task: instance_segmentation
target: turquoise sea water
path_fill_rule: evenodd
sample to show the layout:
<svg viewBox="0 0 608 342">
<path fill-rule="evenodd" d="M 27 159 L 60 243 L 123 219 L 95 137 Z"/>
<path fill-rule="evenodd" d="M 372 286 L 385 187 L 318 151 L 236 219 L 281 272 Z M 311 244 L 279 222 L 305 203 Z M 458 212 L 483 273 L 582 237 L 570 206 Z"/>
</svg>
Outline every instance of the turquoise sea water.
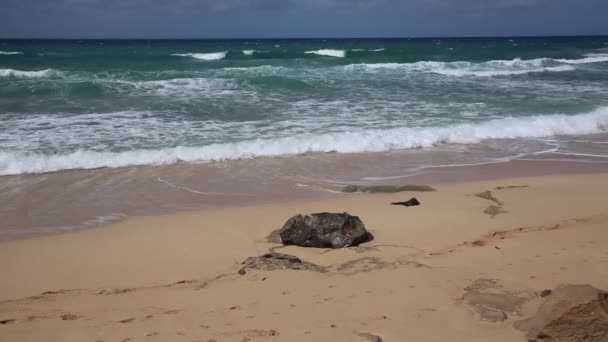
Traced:
<svg viewBox="0 0 608 342">
<path fill-rule="evenodd" d="M 161 41 L 64 41 L 0 40 L 0 175 L 48 172 L 62 170 L 207 161 L 322 152 L 352 153 L 452 146 L 466 146 L 506 139 L 511 143 L 494 145 L 502 157 L 542 151 L 549 147 L 541 143 L 556 135 L 584 135 L 602 133 L 608 126 L 608 37 L 568 38 L 297 40 Z"/>
</svg>

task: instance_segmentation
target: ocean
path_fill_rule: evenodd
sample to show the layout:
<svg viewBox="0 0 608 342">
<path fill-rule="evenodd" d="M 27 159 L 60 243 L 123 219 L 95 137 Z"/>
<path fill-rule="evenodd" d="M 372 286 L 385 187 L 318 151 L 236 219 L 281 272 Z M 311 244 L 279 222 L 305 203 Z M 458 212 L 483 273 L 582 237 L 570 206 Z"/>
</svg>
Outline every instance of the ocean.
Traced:
<svg viewBox="0 0 608 342">
<path fill-rule="evenodd" d="M 0 40 L 0 198 L 0 212 L 5 218 L 0 235 L 64 230 L 93 225 L 135 214 L 149 213 L 154 208 L 163 211 L 197 209 L 209 202 L 233 203 L 240 194 L 242 202 L 272 194 L 284 194 L 286 188 L 331 191 L 340 184 L 397 180 L 423 172 L 426 168 L 536 159 L 599 163 L 608 162 L 608 37 L 550 38 L 241 40 Z"/>
</svg>

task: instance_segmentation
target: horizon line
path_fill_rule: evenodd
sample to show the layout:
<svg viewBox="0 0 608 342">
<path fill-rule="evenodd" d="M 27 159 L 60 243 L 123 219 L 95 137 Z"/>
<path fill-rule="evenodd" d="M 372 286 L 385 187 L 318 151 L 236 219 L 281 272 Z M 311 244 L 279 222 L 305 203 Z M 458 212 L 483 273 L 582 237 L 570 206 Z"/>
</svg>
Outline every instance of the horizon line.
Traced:
<svg viewBox="0 0 608 342">
<path fill-rule="evenodd" d="M 155 37 L 151 38 L 141 37 L 122 38 L 112 37 L 98 38 L 74 37 L 70 38 L 66 37 L 0 37 L 0 40 L 317 40 L 321 39 L 330 40 L 350 39 L 354 40 L 391 39 L 397 40 L 398 39 L 465 39 L 520 38 L 561 38 L 608 37 L 608 33 L 606 34 L 563 35 L 507 35 L 485 36 L 388 36 L 384 37 L 380 36 L 374 37 L 319 37 L 254 37 L 250 37 L 234 38 L 236 37 L 198 38 L 193 37 L 187 38 L 161 38 Z"/>
</svg>

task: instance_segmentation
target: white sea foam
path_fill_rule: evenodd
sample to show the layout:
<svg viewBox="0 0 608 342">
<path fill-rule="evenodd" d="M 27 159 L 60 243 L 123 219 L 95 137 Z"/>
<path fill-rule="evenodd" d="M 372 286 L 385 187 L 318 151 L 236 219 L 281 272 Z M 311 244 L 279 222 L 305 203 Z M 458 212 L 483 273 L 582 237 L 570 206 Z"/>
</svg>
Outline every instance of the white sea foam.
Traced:
<svg viewBox="0 0 608 342">
<path fill-rule="evenodd" d="M 608 54 L 590 54 L 585 56 L 585 58 L 577 59 L 556 59 L 557 62 L 569 64 L 584 64 L 597 63 L 608 62 Z"/>
<path fill-rule="evenodd" d="M 10 52 L 0 51 L 0 55 L 19 55 L 24 53 L 22 52 Z"/>
<path fill-rule="evenodd" d="M 564 72 L 576 70 L 576 65 L 608 62 L 608 54 L 591 54 L 579 59 L 562 59 L 540 58 L 527 60 L 523 60 L 518 58 L 511 60 L 494 60 L 482 62 L 457 61 L 453 62 L 424 61 L 409 63 L 386 63 L 364 64 L 353 64 L 345 67 L 351 69 L 373 70 L 376 69 L 397 69 L 409 72 L 422 72 L 439 74 L 448 76 L 459 77 L 469 76 L 478 77 L 508 76 L 513 75 L 522 75 L 531 73 L 552 72 Z"/>
<path fill-rule="evenodd" d="M 210 61 L 216 60 L 220 60 L 225 58 L 227 54 L 227 50 L 222 52 L 204 53 L 194 53 L 178 54 L 174 54 L 171 56 L 190 57 L 196 59 Z"/>
<path fill-rule="evenodd" d="M 575 67 L 571 65 L 555 65 L 555 61 L 545 58 L 526 60 L 517 59 L 511 60 L 495 60 L 477 63 L 465 61 L 447 62 L 425 61 L 410 63 L 387 63 L 365 64 L 354 64 L 346 66 L 346 68 L 353 69 L 373 70 L 376 69 L 399 69 L 408 72 L 417 72 L 434 73 L 449 76 L 460 77 L 467 76 L 484 77 L 518 75 L 551 71 L 552 72 L 562 72 L 575 70 Z"/>
<path fill-rule="evenodd" d="M 120 167 L 138 165 L 148 165 L 169 164 L 181 161 L 206 161 L 240 159 L 267 156 L 296 155 L 311 152 L 331 152 L 348 153 L 382 151 L 422 147 L 431 147 L 438 144 L 471 144 L 490 139 L 535 138 L 556 135 L 572 135 L 602 133 L 608 129 L 608 107 L 602 107 L 592 112 L 575 115 L 546 115 L 529 117 L 497 119 L 476 124 L 462 124 L 434 127 L 406 127 L 394 129 L 361 130 L 314 135 L 310 134 L 296 135 L 279 138 L 250 140 L 231 143 L 221 143 L 196 147 L 178 147 L 153 150 L 133 150 L 119 153 L 81 150 L 64 155 L 46 155 L 8 151 L 0 152 L 0 175 L 46 172 L 69 169 L 87 169 L 105 167 Z"/>
<path fill-rule="evenodd" d="M 227 92 L 235 91 L 236 87 L 231 81 L 223 79 L 209 78 L 175 78 L 177 79 L 158 80 L 152 81 L 134 82 L 130 83 L 137 89 L 145 93 L 155 93 L 162 96 L 191 96 L 195 94 L 198 96 L 202 95 L 209 96 L 218 95 Z"/>
<path fill-rule="evenodd" d="M 571 71 L 576 69 L 572 66 L 564 65 L 566 66 L 544 67 L 534 68 L 518 70 L 478 70 L 474 68 L 466 69 L 468 68 L 460 69 L 438 68 L 431 72 L 443 75 L 459 77 L 464 76 L 491 77 L 495 76 L 499 76 L 520 75 L 532 73 L 538 73 L 550 71 L 554 72 L 558 72 Z"/>
<path fill-rule="evenodd" d="M 36 71 L 24 71 L 12 69 L 0 69 L 0 77 L 8 77 L 31 78 L 38 78 L 50 76 L 54 72 L 52 69 L 48 69 Z"/>
<path fill-rule="evenodd" d="M 309 51 L 304 52 L 307 54 L 313 54 L 323 56 L 327 56 L 331 57 L 342 58 L 346 57 L 346 53 L 345 50 L 325 49 L 319 49 L 321 50 Z"/>
<path fill-rule="evenodd" d="M 254 54 L 255 52 L 255 50 L 244 50 L 242 51 L 244 55 L 250 56 Z"/>
<path fill-rule="evenodd" d="M 368 51 L 375 52 L 381 52 L 385 50 L 384 48 L 381 48 L 377 49 L 370 50 Z"/>
</svg>

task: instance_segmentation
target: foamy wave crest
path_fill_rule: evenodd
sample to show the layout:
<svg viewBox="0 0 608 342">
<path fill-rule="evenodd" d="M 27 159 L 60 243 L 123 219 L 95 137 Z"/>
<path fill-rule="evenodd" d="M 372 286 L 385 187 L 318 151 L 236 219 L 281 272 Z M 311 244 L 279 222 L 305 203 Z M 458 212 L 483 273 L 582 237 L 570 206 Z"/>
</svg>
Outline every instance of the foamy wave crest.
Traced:
<svg viewBox="0 0 608 342">
<path fill-rule="evenodd" d="M 250 56 L 254 54 L 255 52 L 255 50 L 244 50 L 242 51 L 244 55 Z"/>
<path fill-rule="evenodd" d="M 344 50 L 326 49 L 320 49 L 322 50 L 311 51 L 307 51 L 304 53 L 309 54 L 313 54 L 322 56 L 326 56 L 339 58 L 343 58 L 346 56 L 346 52 Z"/>
<path fill-rule="evenodd" d="M 19 55 L 24 53 L 22 52 L 10 52 L 0 51 L 0 55 Z"/>
<path fill-rule="evenodd" d="M 565 66 L 543 67 L 515 70 L 502 70 L 498 69 L 494 70 L 483 70 L 483 68 L 477 68 L 475 67 L 459 69 L 441 68 L 437 68 L 431 72 L 443 75 L 459 77 L 464 76 L 490 77 L 497 76 L 523 75 L 531 73 L 554 72 L 562 72 L 575 70 L 573 66 L 563 65 Z"/>
<path fill-rule="evenodd" d="M 573 64 L 586 64 L 597 63 L 608 62 L 608 54 L 590 54 L 585 57 L 586 58 L 578 59 L 556 59 L 556 61 L 560 63 Z"/>
<path fill-rule="evenodd" d="M 490 139 L 534 138 L 559 135 L 591 134 L 605 132 L 608 128 L 608 107 L 603 107 L 589 113 L 574 115 L 546 115 L 530 117 L 499 119 L 476 124 L 462 124 L 438 127 L 418 127 L 383 130 L 364 130 L 348 132 L 293 136 L 265 140 L 261 139 L 196 147 L 179 147 L 154 150 L 137 150 L 117 153 L 109 152 L 79 151 L 64 155 L 47 155 L 7 152 L 0 152 L 0 175 L 48 172 L 69 169 L 88 169 L 104 167 L 119 167 L 139 165 L 154 165 L 175 163 L 181 161 L 205 161 L 242 159 L 266 156 L 296 155 L 311 152 L 329 152 L 333 151 L 343 153 L 370 152 L 433 146 L 446 143 L 471 144 Z"/>
<path fill-rule="evenodd" d="M 500 76 L 521 75 L 530 73 L 551 72 L 562 72 L 575 70 L 575 67 L 568 65 L 556 65 L 551 59 L 543 58 L 528 60 L 515 59 L 513 60 L 495 60 L 486 62 L 476 63 L 464 61 L 449 62 L 424 61 L 412 63 L 388 63 L 366 64 L 355 64 L 346 66 L 346 68 L 355 69 L 399 69 L 408 72 L 422 72 L 439 74 L 448 76 L 461 77 L 465 76 L 484 77 Z"/>
<path fill-rule="evenodd" d="M 173 56 L 186 57 L 190 57 L 196 59 L 209 61 L 216 60 L 221 60 L 225 58 L 227 54 L 227 50 L 222 52 L 206 53 L 197 53 L 175 54 L 171 55 Z"/>
<path fill-rule="evenodd" d="M 50 76 L 54 71 L 50 69 L 35 71 L 25 71 L 10 69 L 0 69 L 0 77 L 11 77 L 34 78 L 38 78 Z"/>
</svg>

